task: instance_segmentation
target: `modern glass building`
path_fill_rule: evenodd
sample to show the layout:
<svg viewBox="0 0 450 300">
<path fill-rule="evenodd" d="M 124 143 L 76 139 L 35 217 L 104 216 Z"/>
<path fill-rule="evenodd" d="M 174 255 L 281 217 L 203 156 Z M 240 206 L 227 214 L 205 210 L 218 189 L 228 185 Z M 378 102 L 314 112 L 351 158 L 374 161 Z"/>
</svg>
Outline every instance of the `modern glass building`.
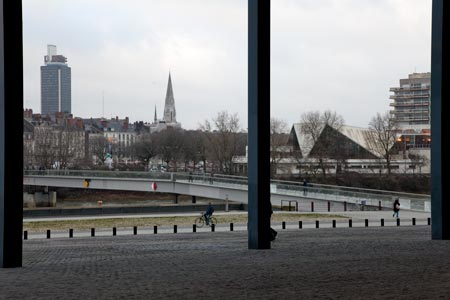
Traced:
<svg viewBox="0 0 450 300">
<path fill-rule="evenodd" d="M 45 65 L 41 67 L 41 115 L 47 115 L 54 116 L 55 112 L 60 112 L 71 113 L 71 69 L 67 64 L 67 58 L 61 55 L 57 55 L 56 46 L 54 45 L 48 45 L 47 48 L 48 53 L 44 58 Z"/>
</svg>

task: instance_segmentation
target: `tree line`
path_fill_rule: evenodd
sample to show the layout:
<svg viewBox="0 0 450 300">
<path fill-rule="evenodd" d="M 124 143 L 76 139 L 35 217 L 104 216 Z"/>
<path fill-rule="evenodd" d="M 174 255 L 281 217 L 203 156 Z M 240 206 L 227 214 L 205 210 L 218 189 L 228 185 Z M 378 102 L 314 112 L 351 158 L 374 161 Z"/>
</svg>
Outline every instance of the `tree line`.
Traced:
<svg viewBox="0 0 450 300">
<path fill-rule="evenodd" d="M 108 159 L 113 162 L 112 167 L 116 169 L 147 170 L 155 161 L 159 161 L 166 166 L 167 171 L 200 171 L 235 175 L 236 171 L 233 165 L 233 158 L 246 155 L 247 135 L 237 114 L 222 111 L 210 120 L 204 120 L 196 131 L 170 127 L 162 131 L 151 133 L 141 131 L 133 142 L 126 146 L 117 143 L 113 143 L 100 133 L 86 137 L 78 130 L 68 128 L 40 127 L 36 128 L 33 146 L 24 136 L 24 166 L 31 164 L 46 168 L 100 169 L 108 167 Z M 276 118 L 270 119 L 270 166 L 272 179 L 277 177 L 277 171 L 286 166 L 282 160 L 287 158 L 297 163 L 299 171 L 298 176 L 326 177 L 329 172 L 329 160 L 337 161 L 338 166 L 345 166 L 347 160 L 352 158 L 367 159 L 378 159 L 386 165 L 388 174 L 392 173 L 390 166 L 394 155 L 399 153 L 397 138 L 399 130 L 393 115 L 388 112 L 384 114 L 377 113 L 369 123 L 369 129 L 364 137 L 366 148 L 355 149 L 340 132 L 345 123 L 344 118 L 335 112 L 327 110 L 323 112 L 315 111 L 304 112 L 300 117 L 300 128 L 302 136 L 302 149 L 293 148 L 292 133 L 288 134 L 289 127 L 284 120 Z M 409 155 L 410 159 L 424 162 L 423 158 Z M 312 158 L 316 163 L 311 163 Z"/>
</svg>

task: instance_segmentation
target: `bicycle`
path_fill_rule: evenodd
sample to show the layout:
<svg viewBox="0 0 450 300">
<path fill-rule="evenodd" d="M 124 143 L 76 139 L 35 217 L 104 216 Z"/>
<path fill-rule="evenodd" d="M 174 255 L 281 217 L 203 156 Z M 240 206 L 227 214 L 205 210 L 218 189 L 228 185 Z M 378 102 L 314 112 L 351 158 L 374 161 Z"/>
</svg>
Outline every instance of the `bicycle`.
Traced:
<svg viewBox="0 0 450 300">
<path fill-rule="evenodd" d="M 196 218 L 195 221 L 195 225 L 200 228 L 204 226 L 206 224 L 206 220 L 204 215 L 202 214 L 201 216 Z M 217 223 L 217 219 L 215 217 L 211 216 L 209 218 L 209 222 L 208 226 L 211 226 L 212 224 L 216 225 Z"/>
</svg>

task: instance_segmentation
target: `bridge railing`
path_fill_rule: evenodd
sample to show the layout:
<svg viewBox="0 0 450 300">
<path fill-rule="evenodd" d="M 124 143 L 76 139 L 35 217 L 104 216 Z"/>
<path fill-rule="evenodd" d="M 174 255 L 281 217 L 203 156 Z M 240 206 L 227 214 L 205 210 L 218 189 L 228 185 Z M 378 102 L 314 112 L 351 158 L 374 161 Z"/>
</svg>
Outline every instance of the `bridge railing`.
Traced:
<svg viewBox="0 0 450 300">
<path fill-rule="evenodd" d="M 176 173 L 174 173 L 173 180 L 178 181 L 184 181 L 191 182 L 195 184 L 200 184 L 216 186 L 220 186 L 230 188 L 243 189 L 247 189 L 248 182 L 246 177 L 234 176 L 226 176 L 206 173 L 202 174 L 177 173 Z"/>
<path fill-rule="evenodd" d="M 174 173 L 156 172 L 146 172 L 124 171 L 97 170 L 24 170 L 24 175 L 28 175 L 31 176 L 35 175 L 46 176 L 68 176 L 79 177 L 94 178 L 98 177 L 111 178 L 141 178 L 148 179 L 171 180 Z"/>
<path fill-rule="evenodd" d="M 378 190 L 355 188 L 314 184 L 305 186 L 301 183 L 295 182 L 273 181 L 271 183 L 271 191 L 274 193 L 283 194 L 301 197 L 308 197 L 326 200 L 359 204 L 374 206 L 391 207 L 395 198 L 399 198 L 404 208 L 408 209 L 429 211 L 429 204 L 431 199 L 429 195 L 425 195 Z"/>
</svg>

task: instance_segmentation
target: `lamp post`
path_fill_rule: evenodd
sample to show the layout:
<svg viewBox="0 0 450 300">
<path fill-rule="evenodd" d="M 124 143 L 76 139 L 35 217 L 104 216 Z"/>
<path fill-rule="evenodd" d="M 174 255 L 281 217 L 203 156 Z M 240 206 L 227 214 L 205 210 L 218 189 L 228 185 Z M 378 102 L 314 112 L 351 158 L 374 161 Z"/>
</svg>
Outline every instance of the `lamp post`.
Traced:
<svg viewBox="0 0 450 300">
<path fill-rule="evenodd" d="M 228 194 L 226 194 L 225 199 L 225 211 L 228 212 L 229 212 L 229 205 Z"/>
</svg>

